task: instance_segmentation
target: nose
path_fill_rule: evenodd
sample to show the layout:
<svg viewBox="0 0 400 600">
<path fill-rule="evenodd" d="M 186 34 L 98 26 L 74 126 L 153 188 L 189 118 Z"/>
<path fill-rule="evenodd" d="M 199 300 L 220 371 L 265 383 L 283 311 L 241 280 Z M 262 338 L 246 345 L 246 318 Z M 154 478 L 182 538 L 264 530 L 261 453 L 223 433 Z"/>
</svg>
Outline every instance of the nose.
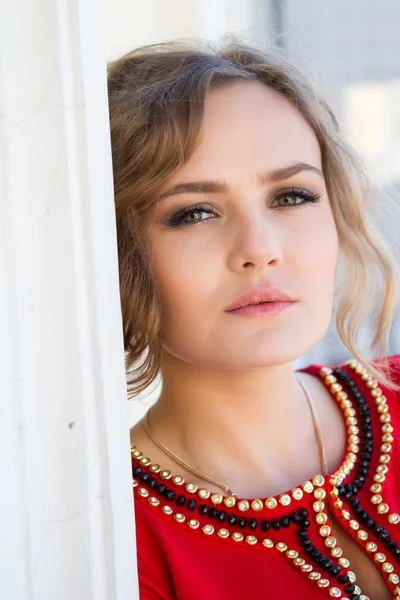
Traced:
<svg viewBox="0 0 400 600">
<path fill-rule="evenodd" d="M 232 244 L 229 257 L 230 268 L 238 272 L 247 269 L 260 270 L 266 266 L 277 266 L 282 262 L 283 252 L 283 246 L 278 224 L 264 214 L 257 212 L 245 216 L 241 215 L 234 230 Z"/>
</svg>

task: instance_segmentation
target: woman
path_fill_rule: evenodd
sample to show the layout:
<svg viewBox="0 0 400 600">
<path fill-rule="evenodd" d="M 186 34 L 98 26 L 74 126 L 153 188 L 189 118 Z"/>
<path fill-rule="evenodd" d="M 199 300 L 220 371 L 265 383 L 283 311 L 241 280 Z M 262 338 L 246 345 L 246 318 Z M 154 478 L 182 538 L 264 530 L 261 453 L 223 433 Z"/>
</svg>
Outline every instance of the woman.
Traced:
<svg viewBox="0 0 400 600">
<path fill-rule="evenodd" d="M 399 595 L 400 557 L 400 490 L 395 473 L 400 470 L 400 452 L 396 426 L 400 421 L 400 356 L 385 357 L 386 342 L 397 298 L 394 263 L 367 220 L 368 181 L 358 158 L 344 140 L 330 107 L 300 73 L 275 52 L 265 53 L 234 43 L 220 50 L 198 45 L 162 44 L 133 51 L 109 65 L 109 93 L 123 321 L 130 392 L 135 396 L 162 374 L 162 391 L 156 403 L 131 431 L 140 599 L 240 599 L 339 598 L 384 600 Z M 316 345 L 326 332 L 333 312 L 341 339 L 355 359 L 340 365 L 314 364 L 295 372 L 292 362 Z M 369 362 L 357 343 L 360 327 L 375 313 L 372 349 L 381 360 Z"/>
</svg>

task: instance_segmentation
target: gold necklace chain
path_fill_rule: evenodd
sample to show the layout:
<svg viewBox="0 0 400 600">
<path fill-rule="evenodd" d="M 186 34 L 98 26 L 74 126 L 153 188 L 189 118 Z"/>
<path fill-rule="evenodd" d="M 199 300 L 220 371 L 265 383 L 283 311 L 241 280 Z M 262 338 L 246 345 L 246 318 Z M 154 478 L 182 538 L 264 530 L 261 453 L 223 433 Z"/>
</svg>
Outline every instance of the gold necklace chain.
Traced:
<svg viewBox="0 0 400 600">
<path fill-rule="evenodd" d="M 150 425 L 149 418 L 151 407 L 144 417 L 143 422 L 146 432 L 155 445 L 157 446 L 171 458 L 176 462 L 189 471 L 198 476 L 202 479 L 211 483 L 224 490 L 224 492 L 233 497 L 237 497 L 229 487 L 213 478 L 206 475 L 197 469 L 196 469 L 181 459 L 154 436 Z M 328 472 L 328 468 L 325 450 L 323 442 L 322 434 L 319 422 L 313 402 L 309 391 L 306 385 L 300 379 L 296 378 L 303 390 L 307 399 L 310 409 L 319 448 L 323 473 L 324 477 Z"/>
</svg>

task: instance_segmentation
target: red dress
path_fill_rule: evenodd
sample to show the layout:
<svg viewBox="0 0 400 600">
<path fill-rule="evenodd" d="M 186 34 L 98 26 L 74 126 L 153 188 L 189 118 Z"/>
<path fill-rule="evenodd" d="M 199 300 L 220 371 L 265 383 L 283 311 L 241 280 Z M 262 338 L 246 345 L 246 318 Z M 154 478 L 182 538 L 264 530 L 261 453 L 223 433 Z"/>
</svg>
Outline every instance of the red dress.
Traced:
<svg viewBox="0 0 400 600">
<path fill-rule="evenodd" d="M 210 493 L 155 465 L 136 448 L 132 447 L 132 464 L 140 595 L 141 600 L 219 600 L 267 598 L 273 600 L 339 598 L 364 599 L 348 561 L 331 533 L 325 507 L 328 503 L 335 517 L 379 569 L 392 598 L 400 594 L 400 440 L 396 437 L 400 421 L 399 394 L 391 392 L 368 375 L 355 360 L 336 367 L 312 365 L 301 370 L 321 378 L 341 406 L 348 433 L 347 449 L 339 469 L 325 477 L 319 475 L 280 495 L 268 498 L 246 500 Z M 390 359 L 400 368 L 400 354 Z M 400 371 L 395 378 L 400 384 Z"/>
</svg>

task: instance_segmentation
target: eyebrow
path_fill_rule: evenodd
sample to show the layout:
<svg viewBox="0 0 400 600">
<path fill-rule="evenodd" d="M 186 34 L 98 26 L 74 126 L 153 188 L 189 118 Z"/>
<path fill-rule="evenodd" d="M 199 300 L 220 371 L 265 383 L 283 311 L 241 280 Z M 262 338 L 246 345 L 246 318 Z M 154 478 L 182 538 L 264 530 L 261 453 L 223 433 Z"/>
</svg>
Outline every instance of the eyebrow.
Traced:
<svg viewBox="0 0 400 600">
<path fill-rule="evenodd" d="M 190 193 L 221 193 L 229 191 L 227 184 L 222 181 L 198 181 L 194 182 L 179 183 L 171 187 L 156 198 L 157 202 L 167 197 L 179 194 Z M 261 185 L 271 182 L 281 181 L 292 177 L 297 174 L 304 171 L 309 171 L 317 174 L 321 177 L 324 178 L 322 171 L 318 168 L 303 162 L 299 162 L 291 165 L 273 170 L 263 174 L 259 178 Z"/>
</svg>

